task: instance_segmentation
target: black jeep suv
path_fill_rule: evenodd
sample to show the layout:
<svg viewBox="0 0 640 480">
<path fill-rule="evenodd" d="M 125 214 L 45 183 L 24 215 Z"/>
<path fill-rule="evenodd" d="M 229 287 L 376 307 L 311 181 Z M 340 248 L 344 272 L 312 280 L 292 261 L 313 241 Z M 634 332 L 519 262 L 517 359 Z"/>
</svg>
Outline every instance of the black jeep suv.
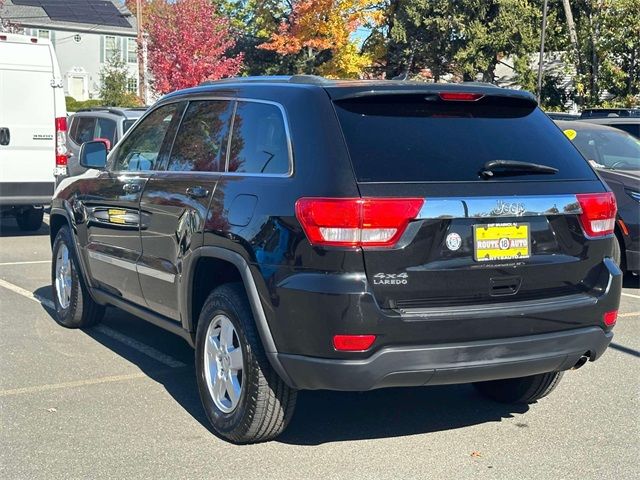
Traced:
<svg viewBox="0 0 640 480">
<path fill-rule="evenodd" d="M 51 208 L 52 277 L 58 322 L 67 327 L 86 327 L 100 320 L 106 305 L 119 307 L 183 337 L 194 347 L 197 379 L 204 408 L 216 432 L 237 443 L 271 439 L 283 431 L 293 414 L 297 389 L 369 390 L 378 388 L 474 382 L 481 393 L 502 402 L 533 402 L 551 392 L 565 371 L 601 357 L 611 339 L 620 299 L 621 273 L 611 257 L 616 206 L 613 195 L 529 93 L 475 85 L 451 85 L 385 81 L 328 81 L 311 76 L 229 79 L 167 95 L 151 108 L 106 157 L 104 142 L 85 142 L 79 160 L 91 170 L 58 186 Z"/>
</svg>

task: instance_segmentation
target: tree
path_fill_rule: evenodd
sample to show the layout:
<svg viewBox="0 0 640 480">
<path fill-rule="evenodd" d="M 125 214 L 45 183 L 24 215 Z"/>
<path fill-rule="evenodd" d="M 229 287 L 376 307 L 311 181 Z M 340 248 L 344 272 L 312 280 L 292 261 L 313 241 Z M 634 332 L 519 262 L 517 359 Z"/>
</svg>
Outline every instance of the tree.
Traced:
<svg viewBox="0 0 640 480">
<path fill-rule="evenodd" d="M 195 86 L 207 80 L 213 80 L 236 75 L 241 71 L 244 54 L 231 55 L 227 53 L 235 46 L 236 42 L 231 33 L 229 20 L 218 14 L 215 7 L 210 0 L 177 0 L 154 10 L 145 16 L 149 41 L 148 51 L 149 68 L 152 73 L 154 89 L 160 93 L 167 93 L 177 89 Z"/>
<path fill-rule="evenodd" d="M 121 57 L 120 52 L 115 52 L 107 61 L 107 62 L 100 72 L 100 84 L 99 95 L 103 105 L 112 106 L 128 107 L 140 105 L 136 95 L 128 91 L 128 85 L 131 78 L 127 66 Z"/>
<path fill-rule="evenodd" d="M 346 78 L 358 78 L 363 69 L 371 63 L 371 59 L 366 53 L 362 53 L 352 35 L 361 26 L 374 24 L 379 21 L 376 7 L 380 1 L 368 0 L 293 0 L 288 15 L 279 23 L 277 31 L 273 32 L 268 41 L 260 45 L 259 48 L 274 51 L 284 56 L 294 56 L 296 60 L 296 73 L 322 74 L 329 77 Z"/>
</svg>

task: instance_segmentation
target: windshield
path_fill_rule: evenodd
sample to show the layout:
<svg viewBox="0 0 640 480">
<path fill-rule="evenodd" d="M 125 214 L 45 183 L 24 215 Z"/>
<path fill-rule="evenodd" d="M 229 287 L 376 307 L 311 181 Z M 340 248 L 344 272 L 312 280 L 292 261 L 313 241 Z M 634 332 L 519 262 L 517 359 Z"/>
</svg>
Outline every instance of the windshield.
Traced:
<svg viewBox="0 0 640 480">
<path fill-rule="evenodd" d="M 370 96 L 338 101 L 335 105 L 358 182 L 420 182 L 485 181 L 480 173 L 488 161 L 503 160 L 540 164 L 557 169 L 557 173 L 542 175 L 535 171 L 513 171 L 506 175 L 493 175 L 489 181 L 542 181 L 595 179 L 595 175 L 563 134 L 543 112 L 532 104 L 491 97 L 475 102 L 432 101 L 423 94 Z"/>
<path fill-rule="evenodd" d="M 637 139 L 626 133 L 621 131 L 573 130 L 565 130 L 569 137 L 573 136 L 573 142 L 585 158 L 591 162 L 594 167 L 614 170 L 640 170 L 640 140 Z M 572 132 L 570 136 L 568 132 Z"/>
</svg>

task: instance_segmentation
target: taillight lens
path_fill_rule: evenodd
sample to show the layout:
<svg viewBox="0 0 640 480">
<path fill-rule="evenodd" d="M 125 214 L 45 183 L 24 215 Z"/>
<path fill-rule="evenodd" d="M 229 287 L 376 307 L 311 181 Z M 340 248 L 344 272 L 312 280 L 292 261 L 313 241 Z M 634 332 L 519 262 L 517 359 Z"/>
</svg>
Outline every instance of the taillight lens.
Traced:
<svg viewBox="0 0 640 480">
<path fill-rule="evenodd" d="M 578 194 L 577 197 L 581 207 L 582 213 L 579 218 L 586 235 L 589 237 L 598 237 L 608 235 L 614 233 L 615 224 L 615 220 L 617 209 L 615 197 L 612 192 L 604 192 L 606 193 L 582 194 Z"/>
<path fill-rule="evenodd" d="M 60 117 L 55 119 L 55 129 L 56 167 L 66 167 L 68 159 L 67 138 L 67 122 L 66 117 Z"/>
<path fill-rule="evenodd" d="M 618 310 L 615 310 L 607 312 L 603 315 L 603 321 L 605 325 L 611 327 L 615 325 L 617 320 L 618 314 Z"/>
<path fill-rule="evenodd" d="M 301 198 L 296 203 L 296 216 L 300 222 L 311 244 L 316 245 L 347 247 L 374 246 L 379 247 L 392 247 L 404 233 L 409 221 L 416 217 L 424 202 L 424 198 Z"/>
<path fill-rule="evenodd" d="M 376 338 L 376 335 L 334 335 L 333 341 L 334 349 L 338 351 L 366 351 L 372 346 Z"/>
</svg>

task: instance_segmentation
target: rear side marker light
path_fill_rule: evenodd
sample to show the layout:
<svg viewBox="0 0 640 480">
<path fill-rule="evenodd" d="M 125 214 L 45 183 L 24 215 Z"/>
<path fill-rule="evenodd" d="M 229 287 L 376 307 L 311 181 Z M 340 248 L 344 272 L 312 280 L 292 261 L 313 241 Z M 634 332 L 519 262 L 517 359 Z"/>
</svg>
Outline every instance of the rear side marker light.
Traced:
<svg viewBox="0 0 640 480">
<path fill-rule="evenodd" d="M 365 351 L 370 348 L 376 339 L 376 335 L 335 335 L 333 338 L 334 349 L 338 351 Z"/>
<path fill-rule="evenodd" d="M 583 194 L 576 195 L 583 213 L 579 216 L 581 224 L 585 233 L 589 237 L 600 237 L 612 234 L 614 232 L 617 209 L 615 197 L 612 192 L 604 192 L 606 193 Z"/>
<path fill-rule="evenodd" d="M 467 92 L 441 92 L 439 95 L 442 100 L 447 101 L 471 101 L 471 102 L 479 100 L 485 96 L 483 94 Z"/>
<path fill-rule="evenodd" d="M 391 247 L 395 245 L 404 232 L 409 222 L 417 216 L 424 202 L 424 198 L 300 198 L 295 205 L 296 217 L 300 222 L 311 245 L 346 247 L 352 248 L 365 246 L 380 247 Z"/>
<path fill-rule="evenodd" d="M 603 321 L 605 325 L 610 327 L 615 325 L 617 320 L 618 312 L 618 310 L 612 310 L 614 311 L 606 312 L 603 316 Z"/>
</svg>

